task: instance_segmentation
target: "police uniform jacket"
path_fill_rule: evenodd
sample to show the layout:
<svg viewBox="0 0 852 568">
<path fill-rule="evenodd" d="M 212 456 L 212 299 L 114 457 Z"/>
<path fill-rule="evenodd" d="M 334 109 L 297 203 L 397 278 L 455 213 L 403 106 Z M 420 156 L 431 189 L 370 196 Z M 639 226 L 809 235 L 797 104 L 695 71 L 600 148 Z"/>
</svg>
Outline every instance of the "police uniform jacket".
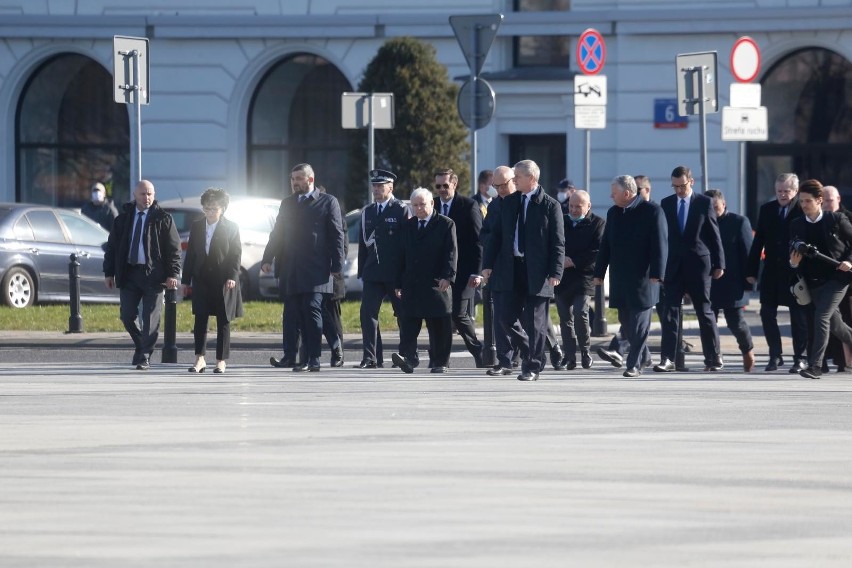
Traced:
<svg viewBox="0 0 852 568">
<path fill-rule="evenodd" d="M 171 215 L 164 210 L 154 201 L 148 211 L 141 238 L 146 259 L 145 273 L 150 286 L 163 288 L 166 278 L 179 278 L 181 269 L 180 250 L 180 237 Z M 121 213 L 115 220 L 106 245 L 103 266 L 103 271 L 106 277 L 114 277 L 116 286 L 121 289 L 125 282 L 126 271 L 132 237 L 131 233 L 138 210 L 134 201 L 124 204 Z"/>
<path fill-rule="evenodd" d="M 781 207 L 776 199 L 762 205 L 759 210 L 756 229 L 749 255 L 747 277 L 757 277 L 760 272 L 760 303 L 789 306 L 794 300 L 789 290 L 791 281 L 795 279 L 795 271 L 789 265 L 790 224 L 796 219 L 803 216 L 796 197 L 788 204 L 786 216 L 782 218 L 780 214 Z M 762 253 L 764 257 L 762 273 L 760 270 Z"/>
<path fill-rule="evenodd" d="M 428 318 L 449 316 L 452 308 L 452 286 L 442 293 L 438 288 L 438 280 L 445 279 L 452 283 L 456 280 L 457 260 L 457 244 L 454 222 L 447 217 L 434 213 L 423 229 L 418 229 L 418 220 L 415 216 L 405 221 L 402 236 L 401 260 L 398 264 L 395 288 L 402 290 L 401 306 L 402 316 Z"/>
<path fill-rule="evenodd" d="M 720 279 L 711 281 L 711 305 L 715 309 L 742 307 L 748 304 L 748 295 L 745 293 L 753 288 L 746 280 L 748 265 L 748 257 L 753 238 L 751 225 L 746 217 L 731 212 L 727 212 L 718 219 L 719 229 L 726 261 L 726 267 L 723 275 Z"/>
<path fill-rule="evenodd" d="M 659 302 L 659 283 L 651 283 L 650 278 L 661 280 L 665 273 L 668 253 L 667 228 L 665 217 L 660 206 L 637 197 L 627 208 L 613 206 L 608 211 L 605 227 L 594 270 L 594 277 L 603 279 L 608 269 L 610 273 L 609 284 L 610 307 L 619 309 L 640 310 L 649 309 Z"/>
<path fill-rule="evenodd" d="M 340 208 L 337 200 L 334 196 L 314 190 L 310 197 L 299 203 L 298 194 L 293 194 L 282 200 L 278 215 L 263 255 L 262 264 L 275 262 L 275 274 L 279 279 L 281 296 L 305 293 L 333 293 L 332 273 L 341 272 L 344 260 L 344 233 Z"/>
<path fill-rule="evenodd" d="M 592 295 L 594 291 L 593 277 L 596 259 L 605 226 L 605 220 L 591 212 L 575 225 L 569 216 L 564 216 L 565 248 L 565 256 L 572 259 L 574 266 L 564 269 L 562 279 L 555 293 L 572 298 L 580 294 Z"/>
<path fill-rule="evenodd" d="M 563 218 L 558 202 L 546 194 L 540 186 L 530 193 L 531 198 L 526 210 L 525 230 L 526 238 L 525 262 L 527 277 L 527 288 L 529 296 L 553 297 L 554 290 L 550 283 L 549 278 L 561 279 L 564 268 L 564 241 Z M 522 193 L 517 191 L 501 199 L 500 214 L 488 239 L 482 268 L 494 270 L 489 281 L 495 292 L 512 291 L 514 287 L 514 239 L 522 202 Z"/>
<path fill-rule="evenodd" d="M 400 237 L 403 223 L 409 218 L 409 208 L 398 199 L 392 198 L 385 205 L 380 216 L 377 212 L 377 204 L 372 204 L 363 209 L 358 254 L 358 277 L 365 281 L 372 282 L 382 282 L 392 284 L 395 280 L 400 259 L 402 242 Z M 366 241 L 374 239 L 373 244 L 368 245 Z"/>
<path fill-rule="evenodd" d="M 193 286 L 192 303 L 192 314 L 223 316 L 229 321 L 243 315 L 243 309 L 240 286 L 241 242 L 238 225 L 224 217 L 220 217 L 212 236 L 208 252 L 206 252 L 206 218 L 202 218 L 192 223 L 182 274 L 182 284 Z M 226 280 L 234 280 L 237 284 L 234 289 L 225 291 L 224 287 Z"/>
<path fill-rule="evenodd" d="M 460 245 L 458 250 L 457 277 L 453 287 L 453 293 L 462 298 L 473 298 L 476 289 L 467 285 L 471 275 L 478 275 L 482 267 L 482 245 L 480 241 L 480 236 L 483 220 L 479 203 L 470 198 L 456 194 L 451 203 L 448 216 L 455 223 L 456 239 Z M 436 206 L 444 206 L 440 202 L 436 202 Z"/>
</svg>

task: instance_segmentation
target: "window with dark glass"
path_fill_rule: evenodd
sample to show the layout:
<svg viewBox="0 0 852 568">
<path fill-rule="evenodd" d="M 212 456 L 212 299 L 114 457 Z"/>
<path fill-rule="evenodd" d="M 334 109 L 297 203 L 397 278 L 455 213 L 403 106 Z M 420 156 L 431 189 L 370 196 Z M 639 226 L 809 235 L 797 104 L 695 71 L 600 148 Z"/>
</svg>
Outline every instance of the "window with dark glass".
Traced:
<svg viewBox="0 0 852 568">
<path fill-rule="evenodd" d="M 78 208 L 89 199 L 91 185 L 99 181 L 106 186 L 108 195 L 120 204 L 129 199 L 129 120 L 125 105 L 114 104 L 112 95 L 113 83 L 111 74 L 96 61 L 77 54 L 63 54 L 48 60 L 35 71 L 23 89 L 16 116 L 16 146 L 17 182 L 16 195 L 18 201 Z"/>
<path fill-rule="evenodd" d="M 514 67 L 570 67 L 570 39 L 566 34 L 558 36 L 515 36 L 514 41 Z M 515 0 L 515 12 L 533 12 L 566 11 L 570 9 L 570 0 Z"/>
<path fill-rule="evenodd" d="M 342 196 L 348 162 L 349 140 L 341 125 L 341 94 L 353 90 L 345 76 L 332 64 L 323 58 L 312 54 L 296 54 L 278 62 L 262 79 L 253 97 L 248 117 L 248 193 L 252 195 L 278 198 L 290 193 L 290 171 L 297 163 L 309 163 L 315 169 L 315 184 L 324 186 L 330 194 Z"/>
</svg>

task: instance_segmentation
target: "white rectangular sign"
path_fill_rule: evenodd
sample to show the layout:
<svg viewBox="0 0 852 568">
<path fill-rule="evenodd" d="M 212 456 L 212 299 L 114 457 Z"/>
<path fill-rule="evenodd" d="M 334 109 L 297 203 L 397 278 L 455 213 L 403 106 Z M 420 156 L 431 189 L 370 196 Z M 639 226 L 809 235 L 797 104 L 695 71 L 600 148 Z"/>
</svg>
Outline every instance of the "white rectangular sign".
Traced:
<svg viewBox="0 0 852 568">
<path fill-rule="evenodd" d="M 137 92 L 141 93 L 140 104 L 149 105 L 149 87 L 150 63 L 148 55 L 148 38 L 143 38 L 120 36 L 114 36 L 113 60 L 114 66 L 114 99 L 115 103 L 135 104 Z M 138 59 L 138 68 L 135 64 Z"/>
<path fill-rule="evenodd" d="M 605 106 L 607 103 L 607 85 L 606 76 L 600 75 L 575 75 L 574 80 L 574 99 L 575 107 L 580 106 Z"/>
<path fill-rule="evenodd" d="M 574 124 L 576 129 L 602 129 L 606 128 L 606 106 L 596 105 L 598 106 L 575 106 L 574 113 Z"/>
<path fill-rule="evenodd" d="M 768 141 L 768 117 L 766 107 L 750 108 L 723 107 L 722 112 L 721 135 L 723 141 Z"/>
<path fill-rule="evenodd" d="M 730 86 L 730 99 L 729 106 L 735 108 L 757 108 L 761 106 L 761 85 L 758 83 L 732 83 Z"/>
</svg>

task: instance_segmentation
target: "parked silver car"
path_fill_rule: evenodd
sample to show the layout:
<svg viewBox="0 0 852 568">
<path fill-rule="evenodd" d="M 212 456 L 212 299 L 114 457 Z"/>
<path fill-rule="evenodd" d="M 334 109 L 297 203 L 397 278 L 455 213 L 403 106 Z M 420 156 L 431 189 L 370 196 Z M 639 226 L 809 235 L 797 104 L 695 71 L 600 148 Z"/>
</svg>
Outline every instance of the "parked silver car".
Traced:
<svg viewBox="0 0 852 568">
<path fill-rule="evenodd" d="M 274 199 L 243 196 L 232 196 L 225 216 L 239 226 L 242 243 L 241 280 L 241 287 L 244 300 L 254 299 L 259 296 L 264 297 L 263 289 L 259 286 L 260 265 L 263 253 L 279 209 L 280 201 Z M 188 198 L 162 201 L 158 202 L 161 207 L 172 215 L 181 238 L 182 258 L 186 248 L 192 222 L 203 217 L 199 195 Z"/>
<path fill-rule="evenodd" d="M 0 208 L 0 286 L 3 304 L 16 308 L 26 308 L 37 302 L 69 302 L 69 263 L 71 254 L 77 254 L 80 265 L 80 289 L 82 302 L 119 302 L 118 290 L 108 290 L 105 285 L 103 271 L 104 246 L 109 234 L 98 225 L 75 211 L 33 204 L 1 203 Z"/>
</svg>

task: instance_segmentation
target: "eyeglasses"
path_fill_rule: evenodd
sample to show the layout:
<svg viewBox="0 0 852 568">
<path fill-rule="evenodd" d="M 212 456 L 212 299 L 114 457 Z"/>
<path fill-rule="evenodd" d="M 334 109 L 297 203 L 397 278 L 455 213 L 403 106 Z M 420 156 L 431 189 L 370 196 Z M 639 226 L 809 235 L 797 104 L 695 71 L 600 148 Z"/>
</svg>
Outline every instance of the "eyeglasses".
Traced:
<svg viewBox="0 0 852 568">
<path fill-rule="evenodd" d="M 509 182 L 513 182 L 514 178 L 509 178 L 504 182 L 500 184 L 493 184 L 492 186 L 493 188 L 498 190 L 502 187 L 506 186 Z"/>
<path fill-rule="evenodd" d="M 680 185 L 674 184 L 672 184 L 672 188 L 676 190 L 679 189 L 685 190 L 691 184 L 687 183 L 685 184 Z"/>
<path fill-rule="evenodd" d="M 208 213 L 210 213 L 218 211 L 222 208 L 218 207 L 211 207 L 207 206 L 209 207 L 203 207 L 203 212 Z"/>
<path fill-rule="evenodd" d="M 443 188 L 444 189 L 449 189 L 450 185 L 447 183 L 439 184 L 437 183 L 434 185 L 435 189 L 439 190 Z"/>
</svg>

